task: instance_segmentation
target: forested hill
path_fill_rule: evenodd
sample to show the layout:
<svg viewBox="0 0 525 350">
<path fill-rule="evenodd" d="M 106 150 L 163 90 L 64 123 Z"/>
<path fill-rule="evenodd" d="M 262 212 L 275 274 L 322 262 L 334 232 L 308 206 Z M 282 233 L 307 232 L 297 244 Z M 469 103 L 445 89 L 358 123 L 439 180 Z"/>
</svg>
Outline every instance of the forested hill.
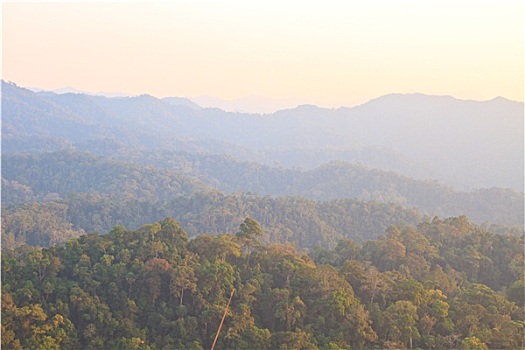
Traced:
<svg viewBox="0 0 525 350">
<path fill-rule="evenodd" d="M 122 198 L 114 199 L 100 195 L 75 194 L 62 200 L 49 201 L 44 203 L 32 202 L 2 210 L 2 247 L 7 248 L 26 244 L 40 246 L 60 244 L 73 237 L 77 237 L 88 232 L 105 232 L 118 224 L 136 228 L 168 215 L 174 217 L 184 225 L 192 237 L 204 233 L 216 235 L 228 232 L 234 232 L 244 217 L 251 216 L 260 221 L 267 233 L 268 242 L 280 243 L 291 242 L 301 249 L 312 248 L 316 246 L 333 247 L 338 239 L 348 237 L 360 241 L 379 236 L 389 226 L 395 224 L 415 224 L 422 218 L 416 209 L 406 209 L 398 205 L 350 200 L 341 200 L 319 203 L 304 198 L 292 197 L 276 198 L 247 195 L 226 195 L 215 191 L 187 196 L 178 196 L 166 202 L 152 199 L 130 198 Z"/>
<path fill-rule="evenodd" d="M 242 162 L 223 156 L 170 152 L 138 153 L 137 159 L 142 165 L 96 157 L 90 154 L 66 151 L 40 154 L 30 154 L 2 157 L 3 169 L 2 180 L 3 205 L 18 204 L 34 200 L 62 199 L 77 193 L 97 194 L 113 198 L 146 200 L 165 203 L 179 196 L 208 191 L 213 188 L 229 193 L 256 193 L 260 195 L 285 196 L 300 196 L 314 200 L 354 199 L 387 203 L 391 202 L 409 208 L 416 207 L 424 215 L 453 216 L 466 215 L 477 223 L 489 223 L 512 226 L 524 224 L 523 194 L 509 189 L 483 189 L 467 192 L 456 191 L 436 182 L 417 180 L 392 173 L 341 162 L 333 163 L 308 171 L 265 166 L 251 162 Z M 151 217 L 141 223 L 158 219 Z M 129 225 L 130 221 L 120 222 Z"/>
<path fill-rule="evenodd" d="M 3 201 L 4 205 L 16 204 L 27 201 L 63 198 L 76 193 L 99 194 L 113 198 L 136 198 L 165 201 L 174 197 L 213 189 L 194 177 L 157 168 L 139 165 L 100 157 L 87 153 L 63 151 L 54 153 L 34 154 L 26 154 L 2 157 Z M 20 189 L 25 189 L 24 193 L 20 194 Z"/>
<path fill-rule="evenodd" d="M 2 82 L 2 110 L 3 152 L 8 153 L 23 151 L 47 151 L 68 148 L 108 152 L 103 146 L 126 148 L 196 150 L 229 154 L 242 159 L 268 163 L 281 162 L 283 166 L 319 165 L 329 160 L 358 160 L 366 165 L 420 178 L 435 179 L 457 188 L 503 187 L 523 191 L 523 142 L 523 104 L 502 99 L 487 101 L 464 101 L 442 96 L 410 95 L 387 95 L 354 108 L 326 109 L 310 106 L 304 106 L 267 115 L 228 113 L 218 109 L 196 108 L 189 105 L 175 104 L 146 95 L 122 98 L 111 98 L 78 94 L 35 93 L 15 85 Z"/>
<path fill-rule="evenodd" d="M 524 279 L 523 104 L 501 99 L 482 102 L 423 95 L 387 95 L 354 108 L 325 109 L 307 105 L 266 115 L 231 113 L 197 106 L 185 98 L 158 99 L 149 95 L 121 98 L 31 91 L 2 81 L 2 349 L 210 349 L 222 316 L 226 317 L 216 348 L 261 349 L 516 349 L 525 347 Z"/>
<path fill-rule="evenodd" d="M 489 349 L 519 349 L 524 347 L 525 316 L 523 308 L 523 237 L 491 234 L 469 223 L 464 217 L 420 223 L 416 226 L 391 227 L 380 239 L 367 241 L 361 246 L 349 239 L 339 241 L 334 250 L 316 249 L 308 255 L 285 244 L 262 245 L 259 241 L 267 235 L 256 221 L 247 217 L 234 233 L 217 236 L 201 235 L 190 240 L 178 223 L 169 218 L 130 231 L 119 225 L 106 235 L 89 234 L 56 247 L 42 248 L 24 246 L 2 252 L 2 349 L 210 349 L 219 328 L 216 348 L 224 349 Z"/>
</svg>

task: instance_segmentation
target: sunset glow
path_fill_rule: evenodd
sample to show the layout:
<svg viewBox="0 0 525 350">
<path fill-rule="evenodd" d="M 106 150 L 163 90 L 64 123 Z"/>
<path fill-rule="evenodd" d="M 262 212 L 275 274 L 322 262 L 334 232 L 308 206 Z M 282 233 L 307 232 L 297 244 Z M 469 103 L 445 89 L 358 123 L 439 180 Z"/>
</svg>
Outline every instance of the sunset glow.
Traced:
<svg viewBox="0 0 525 350">
<path fill-rule="evenodd" d="M 2 20 L 2 77 L 19 85 L 52 89 L 68 86 L 91 92 L 147 93 L 158 97 L 175 96 L 195 97 L 204 95 L 227 99 L 249 96 L 260 96 L 276 99 L 293 99 L 326 106 L 353 105 L 385 94 L 418 92 L 482 100 L 500 96 L 519 101 L 523 101 L 523 1 L 405 1 L 253 2 L 229 1 L 178 1 L 147 3 L 65 2 L 50 3 L 28 2 L 4 2 Z"/>
</svg>

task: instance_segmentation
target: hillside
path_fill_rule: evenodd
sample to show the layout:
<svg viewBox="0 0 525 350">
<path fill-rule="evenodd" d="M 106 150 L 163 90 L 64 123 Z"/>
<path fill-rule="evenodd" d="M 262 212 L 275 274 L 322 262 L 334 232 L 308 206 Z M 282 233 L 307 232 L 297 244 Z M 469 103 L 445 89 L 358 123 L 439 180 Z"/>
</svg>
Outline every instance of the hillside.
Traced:
<svg viewBox="0 0 525 350">
<path fill-rule="evenodd" d="M 99 194 L 112 198 L 126 198 L 157 199 L 163 201 L 178 195 L 187 195 L 212 188 L 194 178 L 151 167 L 145 167 L 125 162 L 108 159 L 84 153 L 64 151 L 60 152 L 37 154 L 27 154 L 2 157 L 3 170 L 2 174 L 6 187 L 3 187 L 3 205 L 16 204 L 11 195 L 13 187 L 7 184 L 15 184 L 29 187 L 35 199 L 42 199 L 51 195 L 61 198 L 77 193 Z"/>
<path fill-rule="evenodd" d="M 0 135 L 0 350 L 525 350 L 525 133 L 523 11 L 522 1 L 267 1 L 13 1 L 1 2 Z"/>
<path fill-rule="evenodd" d="M 100 140 L 123 144 L 128 148 L 196 150 L 229 154 L 244 160 L 259 160 L 268 164 L 279 160 L 283 166 L 318 165 L 329 160 L 353 160 L 357 158 L 366 165 L 424 179 L 437 179 L 451 186 L 465 189 L 499 187 L 523 190 L 523 104 L 502 99 L 487 101 L 464 101 L 448 97 L 420 95 L 387 95 L 353 108 L 325 109 L 312 106 L 303 106 L 266 115 L 231 113 L 209 108 L 199 109 L 182 104 L 175 105 L 148 95 L 111 98 L 78 94 L 40 94 L 3 82 L 3 118 L 4 152 L 52 150 L 89 144 L 94 145 Z M 367 157 L 365 150 L 375 150 Z"/>
<path fill-rule="evenodd" d="M 225 309 L 225 322 L 217 343 L 220 348 L 296 349 L 401 348 L 510 349 L 523 347 L 523 224 L 524 220 L 523 163 L 523 105 L 501 99 L 479 102 L 424 95 L 388 95 L 351 109 L 328 110 L 308 105 L 264 116 L 201 108 L 184 99 L 158 99 L 148 95 L 112 98 L 79 94 L 36 93 L 3 82 L 2 209 L 2 348 L 26 348 L 209 349 Z"/>
<path fill-rule="evenodd" d="M 249 195 L 228 195 L 210 192 L 186 196 L 178 196 L 166 201 L 130 197 L 113 198 L 97 194 L 93 195 L 79 194 L 42 203 L 35 202 L 4 208 L 2 212 L 2 247 L 15 247 L 23 244 L 46 246 L 62 243 L 72 237 L 77 237 L 88 232 L 106 232 L 116 225 L 121 225 L 136 228 L 169 215 L 185 225 L 190 236 L 196 236 L 203 233 L 215 235 L 227 232 L 234 232 L 244 217 L 250 216 L 260 221 L 268 234 L 266 242 L 292 243 L 301 249 L 310 249 L 316 246 L 333 247 L 338 239 L 346 237 L 361 241 L 379 236 L 389 225 L 418 223 L 422 216 L 414 209 L 406 209 L 398 205 L 352 200 L 342 200 L 319 203 L 304 198 L 296 197 L 274 198 Z"/>
<path fill-rule="evenodd" d="M 232 349 L 324 349 L 479 348 L 517 349 L 523 347 L 524 315 L 519 305 L 523 304 L 523 238 L 489 233 L 469 223 L 465 217 L 421 223 L 417 226 L 391 227 L 380 239 L 367 241 L 361 246 L 349 239 L 339 241 L 333 250 L 317 249 L 309 255 L 298 251 L 290 245 L 272 244 L 263 246 L 259 241 L 267 234 L 254 219 L 245 218 L 234 233 L 217 236 L 201 235 L 191 240 L 178 223 L 170 217 L 132 231 L 118 225 L 106 235 L 89 234 L 69 241 L 62 246 L 43 249 L 26 246 L 2 252 L 2 348 L 139 349 L 210 349 L 223 316 L 224 321 L 216 347 Z"/>
<path fill-rule="evenodd" d="M 197 192 L 209 192 L 213 189 L 232 194 L 253 193 L 262 196 L 298 196 L 313 200 L 327 201 L 345 199 L 392 203 L 409 208 L 416 208 L 423 214 L 442 217 L 466 215 L 479 224 L 488 223 L 512 226 L 524 224 L 523 194 L 509 189 L 482 189 L 466 192 L 458 191 L 433 181 L 416 180 L 393 173 L 342 162 L 335 162 L 310 170 L 288 169 L 281 167 L 271 167 L 252 162 L 242 162 L 226 156 L 180 152 L 139 152 L 125 157 L 138 164 L 114 160 L 83 153 L 65 151 L 41 154 L 4 156 L 2 162 L 4 166 L 2 191 L 4 206 L 35 200 L 63 199 L 75 194 L 97 194 L 114 199 L 132 199 L 165 203 L 179 196 L 187 196 Z M 142 223 L 159 218 L 150 218 Z"/>
</svg>

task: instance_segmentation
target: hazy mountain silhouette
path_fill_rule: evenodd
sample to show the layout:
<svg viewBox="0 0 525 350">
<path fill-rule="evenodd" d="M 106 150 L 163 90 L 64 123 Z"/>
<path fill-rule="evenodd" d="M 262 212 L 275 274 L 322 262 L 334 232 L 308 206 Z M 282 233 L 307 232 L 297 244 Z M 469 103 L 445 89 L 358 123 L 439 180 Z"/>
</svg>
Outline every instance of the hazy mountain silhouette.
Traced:
<svg viewBox="0 0 525 350">
<path fill-rule="evenodd" d="M 202 107 L 197 104 L 189 99 L 180 97 L 167 97 L 162 99 L 162 101 L 166 102 L 171 105 L 178 106 L 184 106 L 189 107 L 193 109 L 201 109 Z"/>
<path fill-rule="evenodd" d="M 381 97 L 352 108 L 329 109 L 306 105 L 265 115 L 226 112 L 216 108 L 197 109 L 188 101 L 172 104 L 175 100 L 163 100 L 147 95 L 111 98 L 81 94 L 40 94 L 3 82 L 2 116 L 3 148 L 5 152 L 29 150 L 54 150 L 88 143 L 95 144 L 97 140 L 110 140 L 128 147 L 194 149 L 216 153 L 226 153 L 254 161 L 269 163 L 278 162 L 287 166 L 316 166 L 334 159 L 350 160 L 420 178 L 435 178 L 459 188 L 492 187 L 510 187 L 523 192 L 523 104 L 499 98 L 488 101 L 467 101 L 445 96 L 431 96 L 419 94 L 394 94 Z"/>
</svg>

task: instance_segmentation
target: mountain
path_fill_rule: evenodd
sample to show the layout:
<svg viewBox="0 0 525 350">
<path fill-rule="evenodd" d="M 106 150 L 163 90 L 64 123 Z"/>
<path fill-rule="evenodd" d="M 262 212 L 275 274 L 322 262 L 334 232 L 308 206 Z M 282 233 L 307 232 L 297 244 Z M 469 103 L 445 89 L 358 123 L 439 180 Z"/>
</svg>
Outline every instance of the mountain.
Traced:
<svg viewBox="0 0 525 350">
<path fill-rule="evenodd" d="M 79 193 L 98 194 L 111 198 L 119 199 L 131 197 L 146 199 L 166 200 L 178 196 L 191 194 L 198 192 L 211 190 L 211 187 L 194 178 L 153 167 L 143 167 L 135 164 L 103 158 L 84 153 L 65 151 L 61 152 L 38 154 L 27 154 L 2 157 L 2 179 L 6 180 L 3 196 L 3 206 L 17 203 L 9 201 L 11 191 L 28 186 L 36 199 L 44 199 L 49 196 L 64 197 Z"/>
<path fill-rule="evenodd" d="M 159 99 L 148 95 L 113 98 L 76 93 L 34 92 L 2 81 L 2 340 L 2 348 L 173 349 L 235 348 L 286 349 L 408 348 L 515 349 L 524 347 L 523 244 L 524 197 L 523 188 L 523 104 L 499 98 L 483 102 L 417 94 L 384 96 L 354 108 L 325 109 L 310 104 L 265 115 L 227 112 L 216 108 L 199 108 L 184 98 Z"/>
<path fill-rule="evenodd" d="M 77 152 L 64 151 L 52 153 L 13 155 L 2 156 L 3 202 L 4 206 L 36 200 L 49 200 L 55 198 L 64 198 L 77 194 L 96 194 L 115 199 L 128 199 L 153 200 L 165 203 L 177 197 L 207 192 L 212 193 L 219 191 L 234 195 L 245 192 L 264 196 L 283 197 L 287 196 L 300 197 L 323 202 L 347 199 L 391 203 L 408 208 L 417 208 L 421 213 L 431 216 L 451 216 L 468 215 L 474 222 L 516 226 L 522 225 L 524 220 L 523 194 L 510 189 L 492 188 L 461 192 L 433 181 L 421 181 L 393 173 L 344 162 L 335 162 L 310 170 L 290 169 L 266 166 L 253 162 L 241 162 L 229 157 L 212 155 L 170 152 L 138 153 L 134 163 L 119 161 Z M 201 214 L 191 209 L 185 213 L 196 215 Z M 166 213 L 175 218 L 178 214 Z"/>
<path fill-rule="evenodd" d="M 433 180 L 420 180 L 400 175 L 394 172 L 370 168 L 359 164 L 342 161 L 334 161 L 312 169 L 292 169 L 281 167 L 264 165 L 256 162 L 243 162 L 227 156 L 185 153 L 170 151 L 136 153 L 132 161 L 139 164 L 164 168 L 196 177 L 219 190 L 229 193 L 247 192 L 275 196 L 302 196 L 310 199 L 323 201 L 337 199 L 354 198 L 384 202 L 392 202 L 408 207 L 416 207 L 427 215 L 451 216 L 466 215 L 477 223 L 487 222 L 510 225 L 522 225 L 524 218 L 523 193 L 511 189 L 495 188 L 460 191 Z"/>
<path fill-rule="evenodd" d="M 373 139 L 377 145 L 395 150 L 433 169 L 441 181 L 473 187 L 489 187 L 493 186 L 510 187 L 523 191 L 523 148 L 524 130 L 523 103 L 514 102 L 501 98 L 488 101 L 464 101 L 445 96 L 429 96 L 418 94 L 409 95 L 388 95 L 352 109 L 353 121 L 347 125 L 360 128 L 356 133 L 364 140 Z M 488 179 L 498 179 L 497 184 Z"/>
<path fill-rule="evenodd" d="M 180 106 L 185 106 L 194 109 L 199 109 L 202 107 L 197 104 L 189 99 L 180 97 L 165 97 L 167 98 L 162 98 L 162 101 L 166 102 L 171 105 Z"/>
<path fill-rule="evenodd" d="M 192 98 L 193 101 L 206 108 L 218 108 L 225 111 L 258 114 L 270 114 L 276 111 L 288 108 L 293 108 L 301 104 L 298 99 L 276 99 L 266 98 L 259 96 L 247 96 L 234 99 L 228 100 L 207 96 L 200 96 Z"/>
<path fill-rule="evenodd" d="M 3 83 L 3 118 L 4 152 L 14 152 L 28 150 L 53 150 L 106 140 L 123 143 L 127 148 L 160 149 L 198 149 L 212 153 L 224 153 L 269 164 L 280 161 L 283 166 L 317 166 L 329 160 L 351 158 L 367 149 L 376 151 L 372 156 L 359 159 L 364 164 L 424 179 L 437 179 L 449 185 L 462 189 L 505 187 L 523 191 L 524 152 L 523 147 L 523 104 L 499 98 L 489 101 L 467 101 L 445 96 L 432 96 L 417 94 L 403 95 L 395 94 L 384 96 L 353 108 L 328 109 L 305 105 L 265 115 L 226 112 L 215 108 L 194 109 L 187 106 L 175 105 L 148 95 L 114 98 L 73 94 L 43 96 L 11 84 Z M 239 156 L 238 149 L 244 150 L 245 158 Z M 291 154 L 302 154 L 295 159 Z"/>
<path fill-rule="evenodd" d="M 75 94 L 98 95 L 109 97 L 122 97 L 129 96 L 129 94 L 120 92 L 102 92 L 104 91 L 96 92 L 91 92 L 77 89 L 77 88 L 69 86 L 60 88 L 49 91 L 44 90 L 40 88 L 32 87 L 26 87 L 30 90 L 38 93 L 45 94 L 66 94 L 70 93 Z"/>
</svg>

